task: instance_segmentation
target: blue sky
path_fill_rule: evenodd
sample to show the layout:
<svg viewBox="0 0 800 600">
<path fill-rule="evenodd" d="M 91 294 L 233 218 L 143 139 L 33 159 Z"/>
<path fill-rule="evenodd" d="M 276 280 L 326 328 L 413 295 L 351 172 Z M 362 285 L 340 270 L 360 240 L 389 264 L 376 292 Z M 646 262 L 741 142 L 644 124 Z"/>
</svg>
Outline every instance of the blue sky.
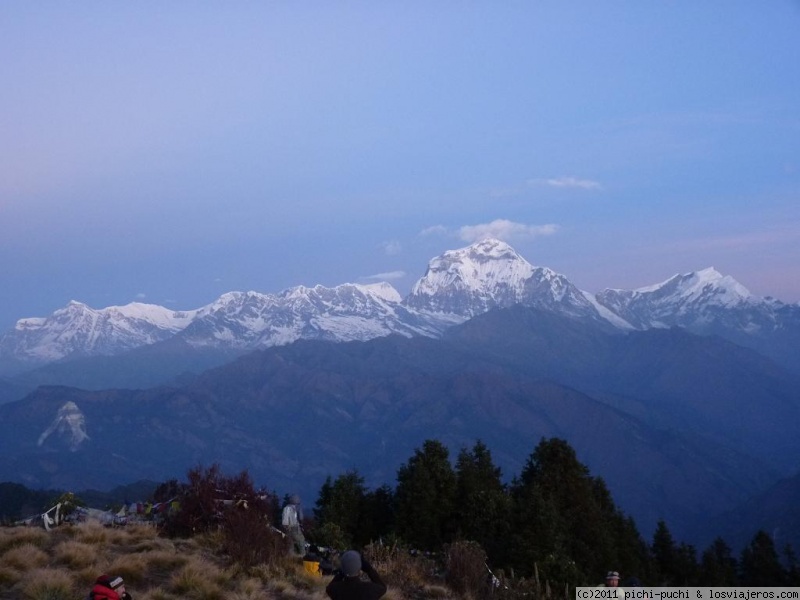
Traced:
<svg viewBox="0 0 800 600">
<path fill-rule="evenodd" d="M 291 286 L 388 280 L 404 294 L 423 273 L 430 258 L 489 233 L 507 240 L 532 264 L 554 268 L 585 290 L 639 287 L 712 265 L 759 295 L 800 302 L 800 4 L 794 1 L 560 2 L 29 2 L 10 0 L 0 10 L 0 331 L 23 317 L 47 315 L 74 298 L 97 308 L 140 301 L 181 309 L 197 308 L 232 290 L 276 292 Z"/>
</svg>

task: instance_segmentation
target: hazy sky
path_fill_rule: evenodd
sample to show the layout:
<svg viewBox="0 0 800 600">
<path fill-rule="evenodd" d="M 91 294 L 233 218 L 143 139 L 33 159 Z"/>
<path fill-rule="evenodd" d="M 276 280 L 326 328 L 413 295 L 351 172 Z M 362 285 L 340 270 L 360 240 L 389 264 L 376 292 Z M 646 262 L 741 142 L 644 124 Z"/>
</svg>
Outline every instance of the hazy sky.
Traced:
<svg viewBox="0 0 800 600">
<path fill-rule="evenodd" d="M 507 240 L 532 264 L 553 268 L 585 290 L 640 287 L 712 265 L 759 295 L 800 302 L 800 1 L 778 0 L 387 2 L 38 2 L 7 0 L 0 7 L 0 332 L 22 317 L 45 316 L 74 298 L 96 308 L 142 301 L 180 309 L 198 308 L 230 290 L 276 292 L 291 286 L 388 280 L 405 295 L 433 257 L 490 233 Z"/>
</svg>

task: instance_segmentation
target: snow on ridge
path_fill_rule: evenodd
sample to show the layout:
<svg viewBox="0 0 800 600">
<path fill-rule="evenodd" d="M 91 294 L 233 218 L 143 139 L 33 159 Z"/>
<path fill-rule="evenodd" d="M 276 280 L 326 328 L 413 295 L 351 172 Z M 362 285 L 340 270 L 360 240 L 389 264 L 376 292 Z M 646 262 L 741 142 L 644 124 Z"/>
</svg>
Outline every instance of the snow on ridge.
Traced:
<svg viewBox="0 0 800 600">
<path fill-rule="evenodd" d="M 645 295 L 658 293 L 667 294 L 671 297 L 680 297 L 690 300 L 709 299 L 709 295 L 713 295 L 716 300 L 715 304 L 733 305 L 745 302 L 756 302 L 755 298 L 748 289 L 731 276 L 722 274 L 713 267 L 709 267 L 699 271 L 676 275 L 658 284 L 637 288 L 630 293 L 634 296 Z"/>
<path fill-rule="evenodd" d="M 626 330 L 632 330 L 636 328 L 627 321 L 603 305 L 599 303 L 595 295 L 589 292 L 581 291 L 581 293 L 598 312 L 602 318 L 618 328 Z"/>
<path fill-rule="evenodd" d="M 499 284 L 504 284 L 517 289 L 537 270 L 506 243 L 495 239 L 489 238 L 465 248 L 447 251 L 430 261 L 425 275 L 413 285 L 411 295 L 431 295 L 443 287 L 451 287 L 474 290 L 486 293 L 494 289 Z"/>
</svg>

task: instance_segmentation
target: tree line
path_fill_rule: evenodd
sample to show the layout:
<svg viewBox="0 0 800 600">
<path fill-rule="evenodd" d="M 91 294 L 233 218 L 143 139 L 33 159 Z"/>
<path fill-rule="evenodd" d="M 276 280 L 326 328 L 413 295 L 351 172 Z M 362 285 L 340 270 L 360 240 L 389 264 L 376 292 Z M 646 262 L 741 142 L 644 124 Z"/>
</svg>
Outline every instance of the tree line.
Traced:
<svg viewBox="0 0 800 600">
<path fill-rule="evenodd" d="M 308 541 L 320 547 L 361 549 L 377 541 L 435 555 L 452 544 L 468 541 L 481 547 L 490 569 L 518 579 L 535 575 L 555 586 L 597 585 L 609 569 L 621 572 L 624 582 L 634 576 L 645 586 L 800 586 L 800 568 L 790 545 L 778 550 L 769 534 L 759 530 L 738 556 L 720 536 L 701 552 L 691 544 L 675 541 L 665 521 L 658 522 L 651 541 L 644 540 L 633 519 L 618 509 L 603 479 L 592 475 L 565 439 L 542 439 L 524 463 L 522 471 L 506 484 L 487 446 L 479 440 L 470 448 L 462 448 L 452 463 L 447 447 L 437 440 L 426 440 L 397 471 L 396 485 L 370 489 L 356 469 L 324 480 L 310 515 L 306 514 L 304 528 Z M 181 509 L 167 514 L 159 525 L 167 536 L 187 536 L 211 530 L 221 530 L 229 554 L 246 566 L 266 561 L 281 553 L 281 542 L 276 533 L 282 504 L 276 492 L 256 488 L 246 470 L 235 476 L 226 476 L 217 465 L 189 469 L 185 484 L 173 479 L 158 486 L 153 494 L 153 503 L 177 499 Z M 18 501 L 24 496 L 24 486 L 0 484 L 4 493 Z"/>
<path fill-rule="evenodd" d="M 537 570 L 538 575 L 556 585 L 598 585 L 608 570 L 617 570 L 625 579 L 634 577 L 646 585 L 675 586 L 761 586 L 800 585 L 800 569 L 790 546 L 779 551 L 768 534 L 759 530 L 737 558 L 726 542 L 718 537 L 703 551 L 673 538 L 665 521 L 658 522 L 652 541 L 644 540 L 634 521 L 616 506 L 602 478 L 591 475 L 588 468 L 579 461 L 573 448 L 562 438 L 542 439 L 526 461 L 521 472 L 508 484 L 503 483 L 501 470 L 494 464 L 490 450 L 480 441 L 460 451 L 452 465 L 447 447 L 435 440 L 426 440 L 398 470 L 395 489 L 385 485 L 371 491 L 355 469 L 325 481 L 316 500 L 309 537 L 320 543 L 341 547 L 360 547 L 376 539 L 397 539 L 415 549 L 434 552 L 458 540 L 476 541 L 486 553 L 488 565 L 494 570 L 500 569 L 525 577 Z"/>
</svg>

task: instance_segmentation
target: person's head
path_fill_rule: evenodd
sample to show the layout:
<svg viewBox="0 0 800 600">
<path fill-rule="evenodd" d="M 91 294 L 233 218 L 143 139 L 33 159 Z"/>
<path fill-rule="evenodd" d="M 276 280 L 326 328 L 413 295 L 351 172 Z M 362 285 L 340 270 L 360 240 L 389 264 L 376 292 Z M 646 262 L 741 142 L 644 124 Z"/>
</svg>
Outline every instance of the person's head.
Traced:
<svg viewBox="0 0 800 600">
<path fill-rule="evenodd" d="M 300 497 L 296 494 L 295 494 L 290 497 L 290 504 L 297 505 L 301 503 Z"/>
<path fill-rule="evenodd" d="M 607 572 L 606 581 L 606 586 L 611 587 L 617 587 L 619 584 L 620 577 L 618 572 L 614 571 Z"/>
<path fill-rule="evenodd" d="M 123 578 L 119 576 L 114 576 L 102 575 L 96 579 L 96 583 L 113 590 L 121 597 L 125 594 L 126 590 Z"/>
<path fill-rule="evenodd" d="M 362 560 L 360 554 L 352 549 L 343 553 L 340 560 L 342 572 L 345 576 L 350 577 L 358 576 L 362 566 Z"/>
</svg>

